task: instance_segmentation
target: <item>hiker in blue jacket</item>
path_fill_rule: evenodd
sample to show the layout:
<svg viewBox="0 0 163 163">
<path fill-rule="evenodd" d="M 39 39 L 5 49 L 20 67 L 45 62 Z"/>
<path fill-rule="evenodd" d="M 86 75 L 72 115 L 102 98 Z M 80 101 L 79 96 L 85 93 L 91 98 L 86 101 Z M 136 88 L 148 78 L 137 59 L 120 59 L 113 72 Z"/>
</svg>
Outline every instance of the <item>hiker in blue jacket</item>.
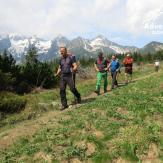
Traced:
<svg viewBox="0 0 163 163">
<path fill-rule="evenodd" d="M 117 77 L 118 71 L 119 73 L 120 64 L 118 60 L 117 59 L 116 55 L 113 55 L 112 58 L 112 60 L 109 66 L 111 71 L 112 81 L 111 89 L 115 89 L 113 88 L 118 87 Z"/>
</svg>

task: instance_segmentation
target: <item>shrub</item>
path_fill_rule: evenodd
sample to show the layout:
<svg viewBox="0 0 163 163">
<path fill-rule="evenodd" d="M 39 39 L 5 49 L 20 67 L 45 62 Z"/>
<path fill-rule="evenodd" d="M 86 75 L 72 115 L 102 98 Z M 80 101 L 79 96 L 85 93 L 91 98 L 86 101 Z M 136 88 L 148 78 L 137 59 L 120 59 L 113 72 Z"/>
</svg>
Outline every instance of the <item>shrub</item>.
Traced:
<svg viewBox="0 0 163 163">
<path fill-rule="evenodd" d="M 30 86 L 27 82 L 23 81 L 17 86 L 16 91 L 19 95 L 20 94 L 29 93 L 31 91 L 31 87 Z"/>
<path fill-rule="evenodd" d="M 13 85 L 14 79 L 14 77 L 13 79 L 10 73 L 3 73 L 0 68 L 0 91 L 5 90 L 10 90 L 11 88 L 12 83 Z"/>
<path fill-rule="evenodd" d="M 23 99 L 25 98 L 19 96 L 12 93 L 6 92 L 1 92 L 0 95 L 0 112 L 7 113 L 12 113 L 19 112 L 24 109 L 24 108 L 26 104 L 26 99 Z"/>
</svg>

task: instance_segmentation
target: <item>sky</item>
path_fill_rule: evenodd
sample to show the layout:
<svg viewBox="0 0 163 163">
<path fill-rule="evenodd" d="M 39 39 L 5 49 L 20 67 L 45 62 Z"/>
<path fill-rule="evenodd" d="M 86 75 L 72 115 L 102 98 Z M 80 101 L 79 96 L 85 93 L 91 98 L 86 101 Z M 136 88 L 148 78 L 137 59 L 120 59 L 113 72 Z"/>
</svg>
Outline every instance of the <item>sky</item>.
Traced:
<svg viewBox="0 0 163 163">
<path fill-rule="evenodd" d="M 103 35 L 110 40 L 123 45 L 134 45 L 138 47 L 142 47 L 146 44 L 152 41 L 156 41 L 163 42 L 163 5 L 162 0 L 25 0 L 0 0 L 0 35 L 15 33 L 26 35 L 35 35 L 42 38 L 47 39 L 54 39 L 56 36 L 61 35 L 65 36 L 70 39 L 80 36 L 88 39 L 92 39 L 99 35 Z"/>
</svg>

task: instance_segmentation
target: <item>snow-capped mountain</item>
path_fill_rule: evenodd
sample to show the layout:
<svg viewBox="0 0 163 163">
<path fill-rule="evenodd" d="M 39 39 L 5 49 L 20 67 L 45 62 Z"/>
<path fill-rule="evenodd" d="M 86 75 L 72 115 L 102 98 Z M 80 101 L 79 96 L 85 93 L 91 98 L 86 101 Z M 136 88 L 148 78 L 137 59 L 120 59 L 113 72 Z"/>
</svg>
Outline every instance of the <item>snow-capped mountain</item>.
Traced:
<svg viewBox="0 0 163 163">
<path fill-rule="evenodd" d="M 96 51 L 101 49 L 103 51 L 110 53 L 116 53 L 123 54 L 121 53 L 131 52 L 138 51 L 138 48 L 136 47 L 128 46 L 124 46 L 120 45 L 108 40 L 108 39 L 101 35 L 100 35 L 95 38 L 96 39 L 91 40 L 91 44 L 93 52 L 94 51 Z"/>
<path fill-rule="evenodd" d="M 10 42 L 10 46 L 11 45 L 8 49 L 9 52 L 13 55 L 16 60 L 19 60 L 23 58 L 27 53 L 29 48 L 34 45 L 36 47 L 38 55 L 42 55 L 48 53 L 49 49 L 51 48 L 51 44 L 52 44 L 51 40 L 45 40 L 38 38 L 35 36 L 29 37 L 21 35 L 15 34 L 11 34 L 7 36 Z"/>
<path fill-rule="evenodd" d="M 70 40 L 65 37 L 61 35 L 52 40 L 46 40 L 39 38 L 35 36 L 27 36 L 16 34 L 11 34 L 5 37 L 0 36 L 0 52 L 3 52 L 5 49 L 9 51 L 18 62 L 20 62 L 24 57 L 27 53 L 29 49 L 31 46 L 35 46 L 37 51 L 38 57 L 42 61 L 46 60 L 50 60 L 55 58 L 59 56 L 59 48 L 60 46 L 64 46 L 68 47 L 69 51 L 76 54 L 79 57 L 93 57 L 97 56 L 97 52 L 100 51 L 104 52 L 104 54 L 119 53 L 134 52 L 136 51 L 147 52 L 147 50 L 151 51 L 151 53 L 158 50 L 163 49 L 163 44 L 161 43 L 156 42 L 152 42 L 141 49 L 138 48 L 133 46 L 123 46 L 108 40 L 108 39 L 101 35 L 98 36 L 91 40 L 82 38 L 83 37 L 78 37 L 71 40 Z"/>
<path fill-rule="evenodd" d="M 3 50 L 7 49 L 11 47 L 11 43 L 9 38 L 8 37 L 0 36 L 0 52 L 5 51 Z"/>
</svg>

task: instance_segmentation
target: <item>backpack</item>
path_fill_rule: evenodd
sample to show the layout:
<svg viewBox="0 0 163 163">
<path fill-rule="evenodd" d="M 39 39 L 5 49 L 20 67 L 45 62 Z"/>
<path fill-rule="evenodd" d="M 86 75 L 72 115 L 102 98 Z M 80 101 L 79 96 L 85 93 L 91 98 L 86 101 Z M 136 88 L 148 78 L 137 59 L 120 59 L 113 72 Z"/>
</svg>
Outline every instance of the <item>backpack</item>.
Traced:
<svg viewBox="0 0 163 163">
<path fill-rule="evenodd" d="M 125 66 L 127 64 L 133 64 L 133 59 L 131 58 L 125 58 L 124 62 Z"/>
</svg>

